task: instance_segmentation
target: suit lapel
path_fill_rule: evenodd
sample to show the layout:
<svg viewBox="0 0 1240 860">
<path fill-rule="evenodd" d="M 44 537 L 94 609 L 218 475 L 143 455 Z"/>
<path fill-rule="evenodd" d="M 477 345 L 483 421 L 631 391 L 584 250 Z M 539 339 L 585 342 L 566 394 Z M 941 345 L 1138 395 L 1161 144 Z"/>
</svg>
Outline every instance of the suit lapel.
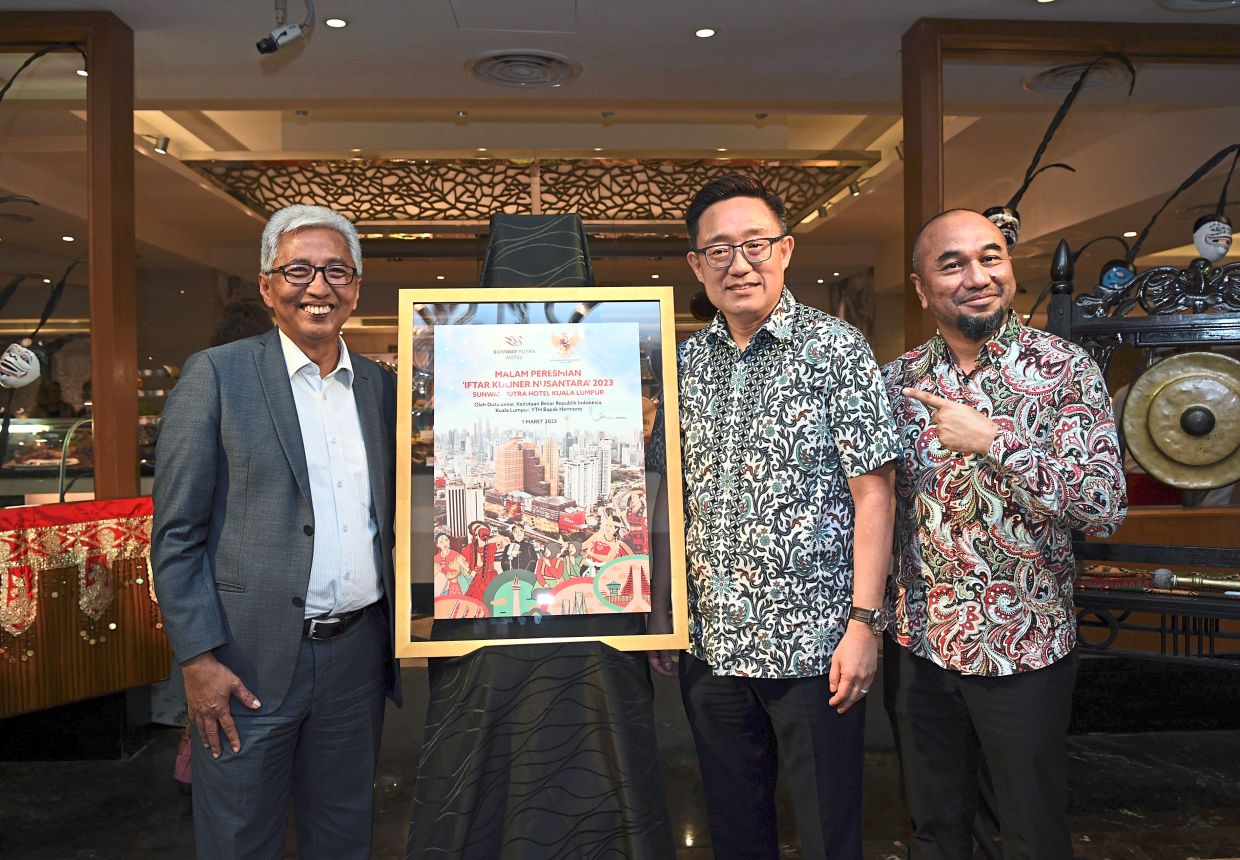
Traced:
<svg viewBox="0 0 1240 860">
<path fill-rule="evenodd" d="M 353 353 L 352 362 L 355 374 L 354 397 L 364 442 L 372 499 L 377 522 L 383 523 L 388 515 L 386 510 L 387 486 L 386 451 L 388 444 L 384 437 L 383 409 L 381 381 L 374 375 L 383 372 L 374 365 L 361 360 Z"/>
<path fill-rule="evenodd" d="M 279 329 L 273 328 L 270 333 L 261 337 L 255 356 L 259 378 L 277 435 L 302 494 L 308 506 L 313 507 L 303 441 L 287 368 L 280 342 Z"/>
</svg>

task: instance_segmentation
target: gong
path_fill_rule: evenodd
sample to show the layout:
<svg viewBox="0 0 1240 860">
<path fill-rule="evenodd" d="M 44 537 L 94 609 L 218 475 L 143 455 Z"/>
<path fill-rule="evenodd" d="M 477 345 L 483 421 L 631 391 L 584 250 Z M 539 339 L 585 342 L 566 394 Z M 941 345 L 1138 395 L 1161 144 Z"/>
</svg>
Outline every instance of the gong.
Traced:
<svg viewBox="0 0 1240 860">
<path fill-rule="evenodd" d="M 1218 353 L 1188 352 L 1164 359 L 1142 373 L 1132 385 L 1124 406 L 1122 424 L 1129 451 L 1144 470 L 1163 483 L 1186 490 L 1206 490 L 1230 484 L 1240 479 L 1240 361 Z"/>
</svg>

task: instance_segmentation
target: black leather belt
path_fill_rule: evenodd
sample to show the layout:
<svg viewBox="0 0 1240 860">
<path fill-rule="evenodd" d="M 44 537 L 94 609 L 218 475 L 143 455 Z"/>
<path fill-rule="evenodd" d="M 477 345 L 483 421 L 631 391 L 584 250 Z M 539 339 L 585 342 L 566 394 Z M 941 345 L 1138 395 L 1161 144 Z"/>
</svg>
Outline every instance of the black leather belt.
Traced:
<svg viewBox="0 0 1240 860">
<path fill-rule="evenodd" d="M 325 616 L 305 619 L 303 630 L 303 637 L 317 641 L 328 640 L 343 634 L 359 620 L 365 612 L 364 608 L 334 616 Z"/>
</svg>

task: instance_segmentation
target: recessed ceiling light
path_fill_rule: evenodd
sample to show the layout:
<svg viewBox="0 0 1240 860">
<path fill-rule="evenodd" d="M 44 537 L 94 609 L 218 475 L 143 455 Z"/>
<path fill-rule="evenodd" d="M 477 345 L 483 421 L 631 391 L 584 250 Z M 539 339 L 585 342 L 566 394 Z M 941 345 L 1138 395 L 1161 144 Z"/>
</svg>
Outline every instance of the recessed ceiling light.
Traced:
<svg viewBox="0 0 1240 860">
<path fill-rule="evenodd" d="M 88 77 L 88 71 L 84 68 L 80 68 L 74 72 L 79 76 L 84 77 Z"/>
<path fill-rule="evenodd" d="M 718 152 L 726 152 L 729 150 L 725 147 L 719 147 L 715 149 Z"/>
<path fill-rule="evenodd" d="M 595 147 L 594 146 L 593 151 L 598 152 L 604 151 L 604 147 Z"/>
<path fill-rule="evenodd" d="M 701 28 L 696 31 L 695 34 L 698 38 L 710 38 L 716 35 L 716 30 L 709 28 Z"/>
<path fill-rule="evenodd" d="M 355 153 L 361 153 L 363 149 L 359 148 L 352 148 L 351 147 L 350 152 Z"/>
<path fill-rule="evenodd" d="M 837 272 L 833 272 L 833 276 L 835 277 L 839 277 L 840 276 L 840 272 L 836 271 Z"/>
<path fill-rule="evenodd" d="M 455 113 L 457 118 L 468 118 L 468 112 L 464 110 L 459 110 Z"/>
<path fill-rule="evenodd" d="M 653 274 L 652 273 L 651 278 L 656 280 L 660 278 L 660 274 Z"/>
<path fill-rule="evenodd" d="M 436 280 L 445 280 L 445 276 L 443 275 L 436 275 Z"/>
<path fill-rule="evenodd" d="M 75 241 L 75 237 L 69 235 L 65 235 L 61 237 L 63 242 L 71 242 Z"/>
<path fill-rule="evenodd" d="M 1054 0 L 1036 0 L 1037 3 L 1042 4 L 1048 4 L 1056 1 Z"/>
<path fill-rule="evenodd" d="M 45 278 L 42 279 L 42 280 L 44 284 L 51 284 L 52 282 L 50 278 Z"/>
<path fill-rule="evenodd" d="M 1137 231 L 1130 230 L 1125 232 L 1121 235 L 1125 238 L 1134 238 L 1138 235 Z"/>
<path fill-rule="evenodd" d="M 479 152 L 484 152 L 488 151 L 486 147 L 478 147 L 477 150 Z"/>
<path fill-rule="evenodd" d="M 821 284 L 825 283 L 825 279 L 821 278 L 817 279 L 817 284 Z"/>
<path fill-rule="evenodd" d="M 345 19 L 339 18 L 328 18 L 323 21 L 325 25 L 331 28 L 343 28 L 349 24 Z"/>
</svg>

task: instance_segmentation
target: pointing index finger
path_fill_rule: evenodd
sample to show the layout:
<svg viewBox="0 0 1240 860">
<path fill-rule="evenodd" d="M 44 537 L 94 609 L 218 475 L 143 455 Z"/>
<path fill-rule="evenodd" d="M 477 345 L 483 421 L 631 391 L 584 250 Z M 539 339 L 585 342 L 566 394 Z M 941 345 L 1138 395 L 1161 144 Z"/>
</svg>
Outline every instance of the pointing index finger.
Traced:
<svg viewBox="0 0 1240 860">
<path fill-rule="evenodd" d="M 940 409 L 946 406 L 951 405 L 951 401 L 928 392 L 912 388 L 902 388 L 902 394 L 909 398 L 917 400 L 930 407 L 936 409 Z"/>
</svg>

